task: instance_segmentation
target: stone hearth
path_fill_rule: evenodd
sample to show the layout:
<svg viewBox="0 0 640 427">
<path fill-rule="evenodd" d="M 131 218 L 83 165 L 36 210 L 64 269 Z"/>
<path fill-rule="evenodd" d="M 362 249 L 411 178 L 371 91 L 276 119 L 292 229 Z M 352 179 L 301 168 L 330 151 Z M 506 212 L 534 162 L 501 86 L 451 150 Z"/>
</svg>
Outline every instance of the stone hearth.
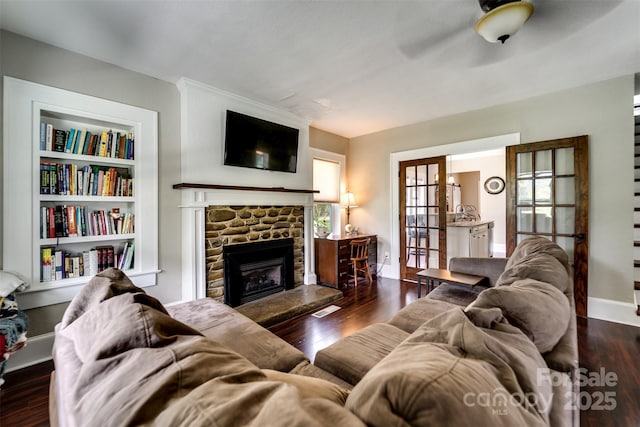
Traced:
<svg viewBox="0 0 640 427">
<path fill-rule="evenodd" d="M 208 206 L 205 210 L 205 246 L 206 268 L 206 296 L 214 298 L 220 301 L 224 301 L 224 279 L 223 246 L 288 238 L 294 238 L 294 286 L 302 285 L 304 281 L 304 206 Z"/>
</svg>

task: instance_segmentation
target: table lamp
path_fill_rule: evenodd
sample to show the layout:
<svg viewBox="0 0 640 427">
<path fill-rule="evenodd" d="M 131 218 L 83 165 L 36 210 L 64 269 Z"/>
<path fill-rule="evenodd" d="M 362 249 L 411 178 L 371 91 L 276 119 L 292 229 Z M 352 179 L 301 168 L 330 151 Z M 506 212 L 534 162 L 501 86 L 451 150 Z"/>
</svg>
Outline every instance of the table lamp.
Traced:
<svg viewBox="0 0 640 427">
<path fill-rule="evenodd" d="M 354 194 L 350 192 L 343 193 L 342 201 L 342 205 L 346 208 L 347 219 L 347 223 L 345 226 L 345 231 L 349 234 L 353 232 L 353 227 L 350 223 L 350 209 L 353 208 L 358 207 L 355 198 Z"/>
</svg>

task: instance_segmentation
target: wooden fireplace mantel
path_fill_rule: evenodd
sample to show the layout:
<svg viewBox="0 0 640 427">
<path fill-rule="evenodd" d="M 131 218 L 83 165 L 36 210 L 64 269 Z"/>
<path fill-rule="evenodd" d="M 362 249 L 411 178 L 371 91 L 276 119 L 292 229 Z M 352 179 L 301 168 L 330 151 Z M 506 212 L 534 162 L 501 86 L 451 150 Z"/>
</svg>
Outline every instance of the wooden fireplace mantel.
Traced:
<svg viewBox="0 0 640 427">
<path fill-rule="evenodd" d="M 319 193 L 319 190 L 295 189 L 290 189 L 283 187 L 264 187 L 242 186 L 228 185 L 208 184 L 186 183 L 173 184 L 173 189 L 206 189 L 225 190 L 248 191 L 282 192 L 295 193 Z"/>
</svg>

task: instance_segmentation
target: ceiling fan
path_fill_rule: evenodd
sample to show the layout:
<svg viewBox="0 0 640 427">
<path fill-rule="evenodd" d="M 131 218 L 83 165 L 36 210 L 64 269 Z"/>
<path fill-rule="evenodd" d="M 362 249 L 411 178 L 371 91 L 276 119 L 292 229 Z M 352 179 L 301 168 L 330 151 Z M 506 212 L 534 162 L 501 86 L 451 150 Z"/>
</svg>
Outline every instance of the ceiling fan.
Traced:
<svg viewBox="0 0 640 427">
<path fill-rule="evenodd" d="M 485 13 L 476 23 L 474 29 L 480 35 L 486 40 L 493 43 L 501 42 L 503 44 L 520 29 L 531 16 L 534 10 L 533 5 L 527 1 L 515 0 L 479 0 L 480 6 Z"/>
<path fill-rule="evenodd" d="M 442 0 L 422 2 L 399 2 L 396 29 L 396 42 L 399 50 L 409 59 L 417 59 L 430 53 L 433 61 L 462 61 L 468 65 L 477 66 L 491 64 L 521 54 L 526 54 L 551 45 L 574 34 L 608 13 L 620 4 L 623 0 L 482 0 L 475 2 L 470 0 Z"/>
</svg>

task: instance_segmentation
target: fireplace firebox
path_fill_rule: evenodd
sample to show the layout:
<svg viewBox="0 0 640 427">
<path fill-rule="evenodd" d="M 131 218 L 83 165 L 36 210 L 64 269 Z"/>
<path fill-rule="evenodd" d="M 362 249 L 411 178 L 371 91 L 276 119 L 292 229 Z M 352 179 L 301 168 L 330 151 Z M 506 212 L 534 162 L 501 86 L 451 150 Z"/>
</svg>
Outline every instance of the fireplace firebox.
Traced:
<svg viewBox="0 0 640 427">
<path fill-rule="evenodd" d="M 233 307 L 271 295 L 294 287 L 294 247 L 292 238 L 231 245 L 223 246 L 224 280 L 224 303 Z"/>
</svg>

